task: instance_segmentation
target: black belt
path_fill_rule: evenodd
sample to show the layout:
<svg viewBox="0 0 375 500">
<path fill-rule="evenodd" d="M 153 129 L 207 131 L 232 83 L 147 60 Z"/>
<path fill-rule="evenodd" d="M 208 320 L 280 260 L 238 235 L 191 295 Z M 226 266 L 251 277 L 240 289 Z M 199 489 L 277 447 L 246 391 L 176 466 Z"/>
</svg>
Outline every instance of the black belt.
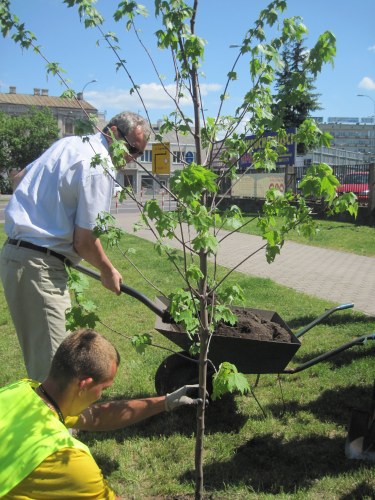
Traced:
<svg viewBox="0 0 375 500">
<path fill-rule="evenodd" d="M 42 247 L 26 241 L 8 238 L 5 243 L 19 247 L 31 249 L 46 254 L 53 256 L 57 258 L 64 263 L 68 265 L 70 264 L 69 259 L 68 259 L 63 255 L 56 252 L 45 247 Z"/>
</svg>

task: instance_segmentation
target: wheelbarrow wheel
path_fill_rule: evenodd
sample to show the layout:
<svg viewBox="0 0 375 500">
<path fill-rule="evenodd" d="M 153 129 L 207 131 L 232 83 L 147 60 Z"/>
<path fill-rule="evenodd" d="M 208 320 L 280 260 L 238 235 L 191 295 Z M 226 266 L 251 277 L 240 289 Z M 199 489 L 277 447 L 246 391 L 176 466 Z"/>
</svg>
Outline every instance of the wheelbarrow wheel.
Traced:
<svg viewBox="0 0 375 500">
<path fill-rule="evenodd" d="M 181 351 L 183 352 L 173 354 L 167 357 L 160 365 L 155 374 L 155 387 L 158 395 L 165 395 L 166 393 L 170 393 L 184 385 L 197 384 L 199 375 L 198 366 L 195 360 L 191 357 L 187 351 Z"/>
<path fill-rule="evenodd" d="M 160 365 L 155 375 L 155 387 L 158 395 L 165 395 L 166 393 L 170 393 L 185 385 L 199 384 L 199 370 L 196 358 L 191 357 L 187 351 L 181 351 L 183 352 L 173 354 L 167 357 Z M 207 389 L 208 393 L 212 393 L 212 377 L 214 372 L 212 369 L 208 369 L 207 374 Z"/>
</svg>

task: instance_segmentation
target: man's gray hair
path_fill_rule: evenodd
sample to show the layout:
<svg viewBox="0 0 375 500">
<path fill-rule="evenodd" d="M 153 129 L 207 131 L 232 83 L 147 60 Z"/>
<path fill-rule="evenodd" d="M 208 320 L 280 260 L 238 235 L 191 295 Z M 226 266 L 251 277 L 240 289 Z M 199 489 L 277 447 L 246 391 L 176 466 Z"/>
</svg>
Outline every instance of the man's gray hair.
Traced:
<svg viewBox="0 0 375 500">
<path fill-rule="evenodd" d="M 125 111 L 114 116 L 108 123 L 104 129 L 104 131 L 108 130 L 113 126 L 119 127 L 126 137 L 130 131 L 137 127 L 141 127 L 144 133 L 145 138 L 148 139 L 152 131 L 150 126 L 148 122 L 141 116 L 133 112 Z"/>
</svg>

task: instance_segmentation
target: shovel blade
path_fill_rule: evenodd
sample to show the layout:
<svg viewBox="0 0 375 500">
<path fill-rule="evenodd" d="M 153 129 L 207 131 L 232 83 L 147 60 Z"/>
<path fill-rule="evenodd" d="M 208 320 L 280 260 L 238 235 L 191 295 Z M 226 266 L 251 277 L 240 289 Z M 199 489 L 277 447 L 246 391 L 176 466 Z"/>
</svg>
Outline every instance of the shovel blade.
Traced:
<svg viewBox="0 0 375 500">
<path fill-rule="evenodd" d="M 375 408 L 374 404 L 375 400 L 375 382 L 374 384 L 373 398 L 370 411 L 366 411 L 357 409 L 352 410 L 348 433 L 345 445 L 345 451 L 346 457 L 350 459 L 367 460 L 375 463 Z"/>
</svg>

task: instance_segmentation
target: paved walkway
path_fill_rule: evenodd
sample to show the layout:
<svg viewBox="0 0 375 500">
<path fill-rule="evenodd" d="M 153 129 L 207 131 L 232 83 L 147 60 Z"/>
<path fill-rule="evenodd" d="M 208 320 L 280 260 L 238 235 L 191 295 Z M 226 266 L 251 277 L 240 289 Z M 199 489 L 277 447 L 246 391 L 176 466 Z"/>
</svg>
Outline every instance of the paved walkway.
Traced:
<svg viewBox="0 0 375 500">
<path fill-rule="evenodd" d="M 326 299 L 338 304 L 354 302 L 354 309 L 375 317 L 375 258 L 360 256 L 354 254 L 298 244 L 291 242 L 286 242 L 280 254 L 271 265 L 267 263 L 263 250 L 257 253 L 236 270 L 254 276 L 265 278 L 269 278 L 278 283 L 304 293 Z M 239 263 L 249 254 L 259 249 L 264 243 L 260 237 L 236 233 L 222 242 L 218 259 L 218 263 L 226 267 L 231 268 Z M 132 232 L 133 224 L 139 220 L 139 214 L 121 213 L 116 216 L 118 225 L 129 232 Z M 136 235 L 151 241 L 155 240 L 150 230 L 141 230 Z M 171 245 L 178 247 L 178 242 L 167 242 Z"/>
</svg>

